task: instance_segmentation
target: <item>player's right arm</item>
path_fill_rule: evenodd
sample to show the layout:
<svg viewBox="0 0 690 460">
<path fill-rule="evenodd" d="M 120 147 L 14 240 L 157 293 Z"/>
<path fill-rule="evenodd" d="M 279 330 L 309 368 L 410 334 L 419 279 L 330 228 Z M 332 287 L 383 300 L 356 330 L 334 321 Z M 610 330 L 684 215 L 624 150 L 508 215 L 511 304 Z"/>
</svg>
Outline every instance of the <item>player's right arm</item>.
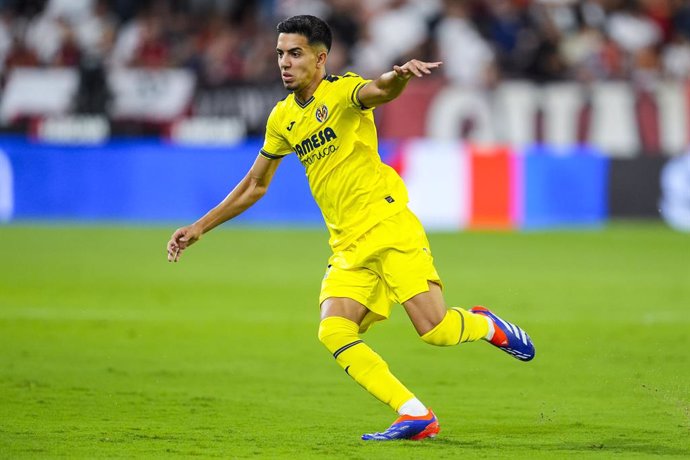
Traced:
<svg viewBox="0 0 690 460">
<path fill-rule="evenodd" d="M 205 233 L 219 225 L 239 215 L 259 200 L 266 192 L 275 172 L 283 157 L 292 151 L 292 147 L 281 134 L 280 127 L 284 125 L 278 103 L 272 111 L 267 120 L 265 141 L 260 153 L 247 174 L 227 196 L 224 200 L 193 224 L 177 229 L 171 237 L 167 245 L 168 261 L 177 262 L 185 249 L 197 241 Z"/>
<path fill-rule="evenodd" d="M 221 202 L 193 224 L 177 229 L 171 237 L 167 245 L 168 262 L 177 262 L 185 249 L 197 241 L 205 233 L 219 225 L 239 215 L 259 200 L 266 192 L 281 159 L 270 159 L 260 154 L 246 175 L 228 195 Z"/>
</svg>

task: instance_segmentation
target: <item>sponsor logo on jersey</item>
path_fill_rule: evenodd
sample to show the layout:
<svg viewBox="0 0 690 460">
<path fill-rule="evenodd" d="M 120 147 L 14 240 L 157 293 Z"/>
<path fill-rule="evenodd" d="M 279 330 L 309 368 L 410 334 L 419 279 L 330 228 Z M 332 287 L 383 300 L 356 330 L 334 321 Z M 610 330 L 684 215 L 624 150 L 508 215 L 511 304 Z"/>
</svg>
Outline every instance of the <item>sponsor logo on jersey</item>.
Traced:
<svg viewBox="0 0 690 460">
<path fill-rule="evenodd" d="M 337 135 L 331 127 L 326 127 L 315 134 L 303 140 L 299 143 L 294 145 L 294 150 L 300 160 L 305 166 L 310 165 L 315 161 L 323 158 L 333 153 L 338 150 L 339 146 L 331 142 L 336 139 Z"/>
<path fill-rule="evenodd" d="M 315 115 L 316 119 L 321 123 L 325 122 L 327 120 L 329 113 L 328 107 L 324 104 L 323 104 L 316 108 Z"/>
</svg>

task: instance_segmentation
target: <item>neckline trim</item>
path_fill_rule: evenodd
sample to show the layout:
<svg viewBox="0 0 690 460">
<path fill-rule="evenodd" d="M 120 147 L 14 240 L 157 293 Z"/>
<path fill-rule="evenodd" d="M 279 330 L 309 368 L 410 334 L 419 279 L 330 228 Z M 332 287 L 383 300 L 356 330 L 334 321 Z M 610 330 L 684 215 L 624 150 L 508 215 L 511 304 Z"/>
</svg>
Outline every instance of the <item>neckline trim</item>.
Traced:
<svg viewBox="0 0 690 460">
<path fill-rule="evenodd" d="M 295 96 L 294 95 L 294 100 L 296 103 L 300 108 L 306 108 L 314 99 L 314 95 L 312 95 L 308 100 L 303 103 L 299 101 L 299 99 Z"/>
</svg>

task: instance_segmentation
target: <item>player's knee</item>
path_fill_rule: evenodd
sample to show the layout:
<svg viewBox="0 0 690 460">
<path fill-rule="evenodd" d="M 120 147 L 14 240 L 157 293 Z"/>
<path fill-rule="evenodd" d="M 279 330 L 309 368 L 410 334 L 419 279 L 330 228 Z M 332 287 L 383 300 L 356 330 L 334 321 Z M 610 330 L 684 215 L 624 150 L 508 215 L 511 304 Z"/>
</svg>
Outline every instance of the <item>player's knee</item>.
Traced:
<svg viewBox="0 0 690 460">
<path fill-rule="evenodd" d="M 358 339 L 358 325 L 354 322 L 342 317 L 330 317 L 323 319 L 320 323 L 318 333 L 318 339 L 329 351 L 334 352 L 343 346 L 353 341 Z"/>
<path fill-rule="evenodd" d="M 318 334 L 318 338 L 320 342 L 328 348 L 328 344 L 333 334 L 333 332 L 326 321 L 323 319 L 319 325 Z"/>
<path fill-rule="evenodd" d="M 461 317 L 456 311 L 448 310 L 441 322 L 428 332 L 420 336 L 421 339 L 427 343 L 436 346 L 449 346 L 459 344 L 462 330 Z"/>
</svg>

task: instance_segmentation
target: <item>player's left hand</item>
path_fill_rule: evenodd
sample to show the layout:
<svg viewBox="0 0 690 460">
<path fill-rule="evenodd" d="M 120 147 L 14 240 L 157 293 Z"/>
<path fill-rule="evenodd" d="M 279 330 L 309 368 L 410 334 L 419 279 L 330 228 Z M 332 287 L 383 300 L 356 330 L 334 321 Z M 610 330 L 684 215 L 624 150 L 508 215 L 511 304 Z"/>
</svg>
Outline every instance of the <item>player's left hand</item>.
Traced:
<svg viewBox="0 0 690 460">
<path fill-rule="evenodd" d="M 430 74 L 432 70 L 442 66 L 442 61 L 434 62 L 426 62 L 413 59 L 400 66 L 394 65 L 393 69 L 398 77 L 404 79 L 408 80 L 414 76 L 421 78 L 425 75 Z"/>
</svg>

